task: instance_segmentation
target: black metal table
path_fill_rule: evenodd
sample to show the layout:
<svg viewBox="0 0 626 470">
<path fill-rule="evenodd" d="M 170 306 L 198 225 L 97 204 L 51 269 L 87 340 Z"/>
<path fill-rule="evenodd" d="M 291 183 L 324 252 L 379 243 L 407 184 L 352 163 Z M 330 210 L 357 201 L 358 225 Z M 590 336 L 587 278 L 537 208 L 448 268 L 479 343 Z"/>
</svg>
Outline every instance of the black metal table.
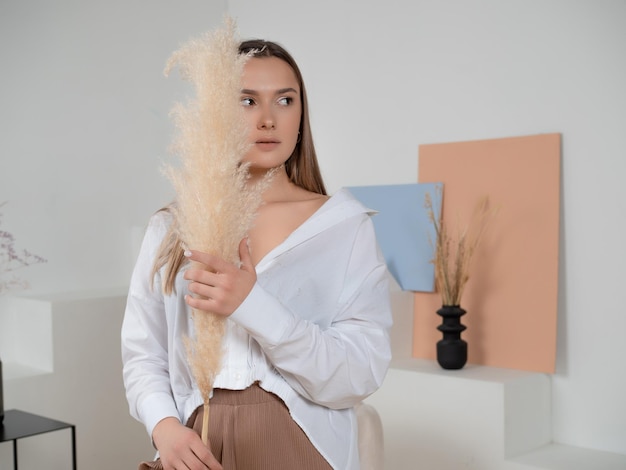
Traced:
<svg viewBox="0 0 626 470">
<path fill-rule="evenodd" d="M 18 410 L 5 410 L 3 423 L 0 426 L 0 442 L 4 442 L 13 441 L 13 450 L 14 470 L 18 470 L 18 461 L 17 442 L 19 439 L 45 433 L 71 428 L 71 437 L 73 470 L 76 470 L 76 436 L 75 425 L 55 420 Z"/>
</svg>

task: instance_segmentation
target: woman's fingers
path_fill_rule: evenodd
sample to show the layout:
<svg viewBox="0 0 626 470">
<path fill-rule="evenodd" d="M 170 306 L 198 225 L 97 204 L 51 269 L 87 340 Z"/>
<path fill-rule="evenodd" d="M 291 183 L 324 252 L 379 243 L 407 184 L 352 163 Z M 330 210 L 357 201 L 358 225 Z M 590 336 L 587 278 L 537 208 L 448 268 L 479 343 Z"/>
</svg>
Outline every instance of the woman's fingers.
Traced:
<svg viewBox="0 0 626 470">
<path fill-rule="evenodd" d="M 198 443 L 191 449 L 199 461 L 200 461 L 207 467 L 201 467 L 202 469 L 207 468 L 211 470 L 223 470 L 223 467 L 221 465 L 209 450 L 208 448 L 201 444 L 201 440 L 199 445 Z"/>
<path fill-rule="evenodd" d="M 191 429 L 182 425 L 176 418 L 170 417 L 159 422 L 154 429 L 153 436 L 153 440 L 160 454 L 161 462 L 165 470 L 176 469 L 205 470 L 223 470 L 222 467 L 212 454 L 209 447 L 204 445 L 199 435 Z"/>
<path fill-rule="evenodd" d="M 241 261 L 241 266 L 230 263 L 217 256 L 193 250 L 185 251 L 185 256 L 192 261 L 201 264 L 202 268 L 191 267 L 184 272 L 184 279 L 191 281 L 188 286 L 189 291 L 192 295 L 185 297 L 187 304 L 193 308 L 223 315 L 231 315 L 247 296 L 252 289 L 256 280 L 256 272 L 252 262 L 246 239 L 240 241 L 239 250 Z"/>
<path fill-rule="evenodd" d="M 214 272 L 226 272 L 237 267 L 232 264 L 228 262 L 217 256 L 202 252 L 194 250 L 186 250 L 184 254 L 189 260 L 197 262 L 205 266 L 206 270 Z"/>
</svg>

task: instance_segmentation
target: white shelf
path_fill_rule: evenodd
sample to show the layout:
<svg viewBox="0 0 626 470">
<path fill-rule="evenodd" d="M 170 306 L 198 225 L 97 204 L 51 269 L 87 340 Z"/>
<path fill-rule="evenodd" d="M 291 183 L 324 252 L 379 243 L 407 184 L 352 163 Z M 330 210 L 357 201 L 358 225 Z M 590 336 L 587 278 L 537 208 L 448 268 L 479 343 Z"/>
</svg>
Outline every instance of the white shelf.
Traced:
<svg viewBox="0 0 626 470">
<path fill-rule="evenodd" d="M 607 470 L 622 470 L 626 469 L 626 456 L 619 454 L 558 444 L 548 444 L 511 460 L 512 462 L 516 462 L 539 469 L 556 470 L 576 470 L 580 469 Z"/>
<path fill-rule="evenodd" d="M 452 371 L 442 369 L 435 361 L 412 358 L 412 294 L 392 289 L 392 305 L 394 313 L 394 326 L 391 333 L 394 360 L 382 388 L 365 401 L 376 408 L 382 421 L 384 433 L 385 468 L 389 470 L 459 470 L 626 470 L 626 455 L 552 443 L 552 377 L 546 374 L 468 364 L 464 369 Z"/>
<path fill-rule="evenodd" d="M 114 468 L 138 468 L 136 463 L 154 456 L 154 450 L 143 426 L 129 415 L 123 387 L 120 353 L 120 331 L 126 298 L 125 292 L 99 291 L 40 296 L 25 298 L 4 298 L 0 304 L 0 355 L 3 361 L 5 409 L 17 409 L 76 424 L 80 443 L 77 448 L 77 461 L 107 462 L 113 448 Z M 20 468 L 71 469 L 70 453 L 58 453 L 56 449 L 65 448 L 67 435 L 47 435 L 45 440 L 28 439 L 20 444 Z M 12 458 L 10 446 L 0 446 L 0 468 Z"/>
<path fill-rule="evenodd" d="M 6 381 L 47 374 L 50 374 L 50 371 L 42 369 L 36 368 L 16 362 L 7 362 L 3 361 L 2 366 L 3 380 Z"/>
<path fill-rule="evenodd" d="M 618 454 L 551 443 L 551 377 L 545 374 L 470 365 L 459 371 L 444 371 L 434 361 L 410 359 L 395 360 L 381 389 L 366 400 L 380 415 L 384 431 L 385 468 L 397 470 L 454 470 L 463 468 L 481 470 L 621 470 L 626 469 L 626 456 Z"/>
</svg>

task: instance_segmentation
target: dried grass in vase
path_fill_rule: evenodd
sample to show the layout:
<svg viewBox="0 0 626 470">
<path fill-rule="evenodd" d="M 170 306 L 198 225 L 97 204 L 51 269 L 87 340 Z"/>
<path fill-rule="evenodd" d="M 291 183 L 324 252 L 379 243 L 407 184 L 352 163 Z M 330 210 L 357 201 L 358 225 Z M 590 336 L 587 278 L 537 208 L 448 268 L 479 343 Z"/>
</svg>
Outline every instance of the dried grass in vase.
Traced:
<svg viewBox="0 0 626 470">
<path fill-rule="evenodd" d="M 460 306 L 464 289 L 470 277 L 470 267 L 473 256 L 483 234 L 489 219 L 495 214 L 494 210 L 489 209 L 488 197 L 484 197 L 478 202 L 467 226 L 462 231 L 459 226 L 455 237 L 451 236 L 447 225 L 444 221 L 440 208 L 434 209 L 431 195 L 427 193 L 425 197 L 425 206 L 428 212 L 428 216 L 434 227 L 436 236 L 433 262 L 435 269 L 435 285 L 442 298 L 442 306 Z M 442 197 L 442 186 L 437 186 L 437 190 Z"/>
<path fill-rule="evenodd" d="M 172 112 L 177 132 L 172 151 L 180 158 L 180 168 L 167 167 L 165 171 L 172 182 L 176 193 L 176 219 L 180 237 L 185 247 L 217 255 L 230 262 L 239 263 L 238 245 L 248 232 L 261 200 L 262 184 L 248 185 L 248 166 L 240 162 L 248 150 L 247 129 L 240 103 L 241 79 L 247 57 L 238 53 L 239 42 L 236 37 L 234 21 L 227 18 L 223 27 L 186 43 L 170 57 L 165 70 L 166 75 L 177 65 L 183 78 L 193 83 L 196 99 L 175 106 Z M 194 338 L 187 339 L 188 357 L 192 372 L 203 398 L 204 412 L 202 439 L 206 444 L 208 435 L 209 399 L 215 379 L 220 370 L 223 353 L 222 340 L 225 328 L 225 319 L 220 315 L 193 310 Z"/>
</svg>

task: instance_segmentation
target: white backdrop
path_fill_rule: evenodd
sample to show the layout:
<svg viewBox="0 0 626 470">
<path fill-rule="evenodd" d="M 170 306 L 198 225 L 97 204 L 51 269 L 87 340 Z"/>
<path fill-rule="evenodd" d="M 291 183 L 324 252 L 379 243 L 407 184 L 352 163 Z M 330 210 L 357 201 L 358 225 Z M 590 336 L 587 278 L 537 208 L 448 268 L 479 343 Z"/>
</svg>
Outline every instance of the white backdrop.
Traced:
<svg viewBox="0 0 626 470">
<path fill-rule="evenodd" d="M 57 292 L 125 286 L 134 260 L 136 236 L 143 228 L 150 214 L 171 199 L 170 185 L 159 171 L 163 161 L 167 158 L 172 128 L 168 114 L 174 101 L 183 98 L 186 88 L 176 72 L 166 79 L 162 73 L 167 58 L 184 41 L 220 23 L 226 8 L 224 1 L 183 0 L 179 1 L 98 2 L 73 0 L 2 0 L 0 6 L 0 202 L 7 201 L 0 227 L 15 234 L 17 248 L 26 248 L 48 259 L 48 263 L 31 267 L 21 273 L 31 281 L 33 291 Z"/>
<path fill-rule="evenodd" d="M 626 317 L 616 298 L 626 282 L 626 186 L 621 182 L 626 170 L 626 1 L 514 0 L 506 2 L 495 0 L 385 0 L 296 2 L 285 0 L 87 2 L 75 0 L 3 0 L 0 6 L 0 201 L 8 200 L 0 227 L 15 234 L 18 246 L 46 257 L 49 262 L 23 271 L 35 293 L 76 291 L 122 287 L 127 284 L 139 233 L 150 215 L 171 197 L 169 185 L 158 171 L 166 155 L 172 127 L 167 114 L 174 100 L 182 97 L 185 89 L 176 74 L 166 80 L 161 73 L 167 57 L 183 41 L 218 24 L 226 8 L 238 21 L 242 37 L 259 36 L 280 41 L 295 55 L 303 71 L 310 96 L 315 139 L 329 190 L 349 185 L 405 183 L 417 181 L 417 145 L 422 144 L 556 132 L 563 134 L 558 370 L 553 382 L 554 437 L 557 442 L 626 454 L 626 374 L 624 366 Z"/>
<path fill-rule="evenodd" d="M 614 303 L 626 284 L 626 186 L 622 183 L 626 168 L 626 2 L 619 0 L 584 1 L 414 0 L 364 0 L 300 2 L 296 8 L 291 0 L 230 0 L 230 13 L 237 18 L 243 35 L 273 38 L 288 47 L 300 62 L 310 93 L 318 150 L 329 186 L 405 183 L 417 181 L 417 145 L 556 132 L 563 134 L 558 366 L 553 382 L 553 436 L 560 443 L 626 454 L 626 369 L 621 362 L 626 355 L 626 343 L 621 338 L 626 326 L 625 310 Z"/>
</svg>

